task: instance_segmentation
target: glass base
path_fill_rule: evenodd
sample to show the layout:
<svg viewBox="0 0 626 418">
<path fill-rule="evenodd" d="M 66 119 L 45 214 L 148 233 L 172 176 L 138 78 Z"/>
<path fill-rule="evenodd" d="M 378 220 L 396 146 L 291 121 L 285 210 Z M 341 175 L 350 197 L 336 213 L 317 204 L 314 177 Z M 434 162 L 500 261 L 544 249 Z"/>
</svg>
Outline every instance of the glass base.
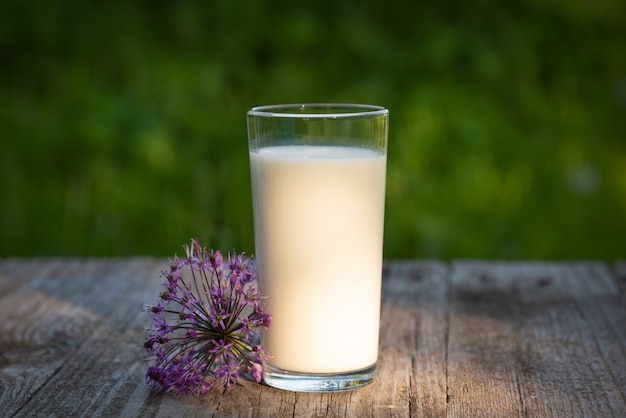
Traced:
<svg viewBox="0 0 626 418">
<path fill-rule="evenodd" d="M 328 392 L 352 390 L 366 385 L 372 382 L 376 375 L 376 364 L 367 368 L 345 373 L 337 373 L 315 374 L 291 372 L 278 369 L 268 365 L 264 365 L 263 375 L 264 381 L 267 385 L 280 389 L 299 392 Z"/>
</svg>

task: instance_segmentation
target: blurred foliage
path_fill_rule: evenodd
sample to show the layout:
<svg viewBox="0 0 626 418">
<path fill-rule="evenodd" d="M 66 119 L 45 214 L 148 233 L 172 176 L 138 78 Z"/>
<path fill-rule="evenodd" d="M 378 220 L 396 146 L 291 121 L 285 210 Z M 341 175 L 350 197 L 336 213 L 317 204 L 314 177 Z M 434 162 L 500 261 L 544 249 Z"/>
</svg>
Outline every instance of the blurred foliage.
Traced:
<svg viewBox="0 0 626 418">
<path fill-rule="evenodd" d="M 213 248 L 254 253 L 245 112 L 254 105 L 296 102 L 357 102 L 383 105 L 391 109 L 385 249 L 386 258 L 430 257 L 455 258 L 613 259 L 626 256 L 626 3 L 619 0 L 533 0 L 454 2 L 329 1 L 303 2 L 249 0 L 243 4 L 224 0 L 204 2 L 160 1 L 8 1 L 0 5 L 0 255 L 73 255 L 80 256 L 171 255 L 193 236 Z"/>
</svg>

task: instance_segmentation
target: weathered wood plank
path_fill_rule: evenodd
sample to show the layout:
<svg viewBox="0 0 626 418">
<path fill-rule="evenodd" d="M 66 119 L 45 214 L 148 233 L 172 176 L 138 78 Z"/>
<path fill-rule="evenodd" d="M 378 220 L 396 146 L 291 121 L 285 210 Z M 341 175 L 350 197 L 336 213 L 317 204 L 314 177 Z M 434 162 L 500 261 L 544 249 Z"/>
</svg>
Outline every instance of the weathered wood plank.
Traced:
<svg viewBox="0 0 626 418">
<path fill-rule="evenodd" d="M 455 262 L 450 266 L 435 262 L 391 262 L 386 265 L 382 305 L 379 374 L 376 383 L 355 391 L 323 394 L 292 393 L 246 382 L 225 394 L 215 392 L 201 398 L 179 398 L 151 395 L 144 381 L 145 366 L 141 345 L 150 316 L 140 311 L 141 302 L 152 302 L 159 291 L 159 269 L 165 267 L 164 261 L 151 259 L 120 260 L 0 260 L 0 416 L 227 416 L 260 417 L 268 416 L 361 417 L 444 416 L 626 416 L 626 303 L 620 279 L 626 271 L 626 263 L 616 263 L 612 272 L 604 263 L 525 263 Z"/>
<path fill-rule="evenodd" d="M 451 416 L 516 416 L 523 415 L 518 393 L 515 373 L 516 365 L 510 355 L 518 344 L 518 340 L 515 330 L 518 326 L 511 310 L 513 295 L 507 291 L 510 277 L 506 275 L 489 275 L 490 270 L 477 268 L 468 264 L 454 263 L 452 271 L 452 282 L 447 361 L 448 408 Z"/>
<path fill-rule="evenodd" d="M 33 261 L 32 263 L 18 263 L 4 262 L 0 271 L 2 282 L 9 285 L 4 286 L 0 301 L 0 403 L 3 407 L 3 413 L 11 415 L 27 402 L 54 374 L 90 331 L 95 319 L 92 315 L 85 315 L 81 309 L 49 295 L 37 288 L 36 283 L 62 263 Z"/>
<path fill-rule="evenodd" d="M 4 413 L 8 415 L 29 416 L 48 414 L 71 416 L 92 412 L 96 415 L 100 408 L 109 400 L 110 390 L 118 384 L 120 375 L 137 368 L 140 360 L 138 346 L 142 336 L 136 330 L 145 326 L 145 321 L 137 321 L 141 300 L 147 298 L 146 283 L 134 279 L 138 272 L 145 278 L 146 267 L 155 266 L 154 261 L 137 260 L 120 262 L 115 260 L 77 261 L 43 264 L 37 274 L 16 293 L 3 298 L 0 313 L 3 325 L 1 344 L 3 357 L 17 349 L 10 365 L 0 368 L 0 393 L 3 398 Z M 18 392 L 13 389 L 18 381 L 25 383 Z M 16 378 L 12 380 L 10 370 L 18 369 Z M 100 398 L 101 405 L 93 403 Z M 154 294 L 155 286 L 149 294 Z"/>
<path fill-rule="evenodd" d="M 448 309 L 449 269 L 445 264 L 434 262 L 395 262 L 389 269 L 389 274 L 384 281 L 380 344 L 382 373 L 379 380 L 386 385 L 382 393 L 388 392 L 401 394 L 390 400 L 389 407 L 396 409 L 408 403 L 408 409 L 398 416 L 442 416 L 446 409 L 446 342 L 448 323 Z"/>
<path fill-rule="evenodd" d="M 623 326 L 626 310 L 618 288 L 608 268 L 603 263 L 500 263 L 458 262 L 453 264 L 450 328 L 448 355 L 449 414 L 456 416 L 578 416 L 591 415 L 620 417 L 626 414 L 626 399 L 624 382 L 626 366 Z"/>
</svg>

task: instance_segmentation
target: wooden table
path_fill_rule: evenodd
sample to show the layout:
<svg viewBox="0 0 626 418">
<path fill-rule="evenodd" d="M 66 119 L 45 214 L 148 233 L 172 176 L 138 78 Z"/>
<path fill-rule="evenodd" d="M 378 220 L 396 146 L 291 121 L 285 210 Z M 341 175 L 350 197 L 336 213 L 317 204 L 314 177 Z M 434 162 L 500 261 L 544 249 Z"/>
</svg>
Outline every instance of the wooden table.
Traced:
<svg viewBox="0 0 626 418">
<path fill-rule="evenodd" d="M 297 416 L 403 417 L 416 416 L 559 416 L 626 417 L 626 261 L 610 265 L 600 262 L 502 262 L 462 261 L 447 263 L 428 261 L 387 261 L 384 276 L 379 372 L 376 383 L 354 391 L 322 394 L 293 393 L 247 382 L 226 393 L 216 392 L 200 398 L 180 398 L 152 395 L 144 381 L 146 367 L 141 346 L 150 315 L 140 311 L 141 303 L 153 303 L 160 289 L 159 271 L 167 265 L 163 260 L 136 258 L 128 259 L 0 259 L 0 417 L 25 416 L 238 416 L 242 417 Z"/>
</svg>

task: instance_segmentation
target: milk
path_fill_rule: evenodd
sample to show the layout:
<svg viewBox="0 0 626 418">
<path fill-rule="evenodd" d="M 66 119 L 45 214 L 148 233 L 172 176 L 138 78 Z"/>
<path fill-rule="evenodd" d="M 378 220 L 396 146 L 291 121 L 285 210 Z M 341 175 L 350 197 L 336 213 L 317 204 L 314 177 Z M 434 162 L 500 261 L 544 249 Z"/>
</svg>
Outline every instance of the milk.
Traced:
<svg viewBox="0 0 626 418">
<path fill-rule="evenodd" d="M 272 324 L 264 334 L 263 344 L 272 357 L 270 366 L 289 371 L 304 373 L 332 373 L 352 371 L 371 366 L 377 362 L 381 287 L 383 228 L 386 156 L 366 149 L 344 147 L 296 146 L 263 147 L 250 153 L 251 173 L 254 204 L 256 256 L 262 292 L 267 296 L 266 311 L 272 315 Z"/>
</svg>

